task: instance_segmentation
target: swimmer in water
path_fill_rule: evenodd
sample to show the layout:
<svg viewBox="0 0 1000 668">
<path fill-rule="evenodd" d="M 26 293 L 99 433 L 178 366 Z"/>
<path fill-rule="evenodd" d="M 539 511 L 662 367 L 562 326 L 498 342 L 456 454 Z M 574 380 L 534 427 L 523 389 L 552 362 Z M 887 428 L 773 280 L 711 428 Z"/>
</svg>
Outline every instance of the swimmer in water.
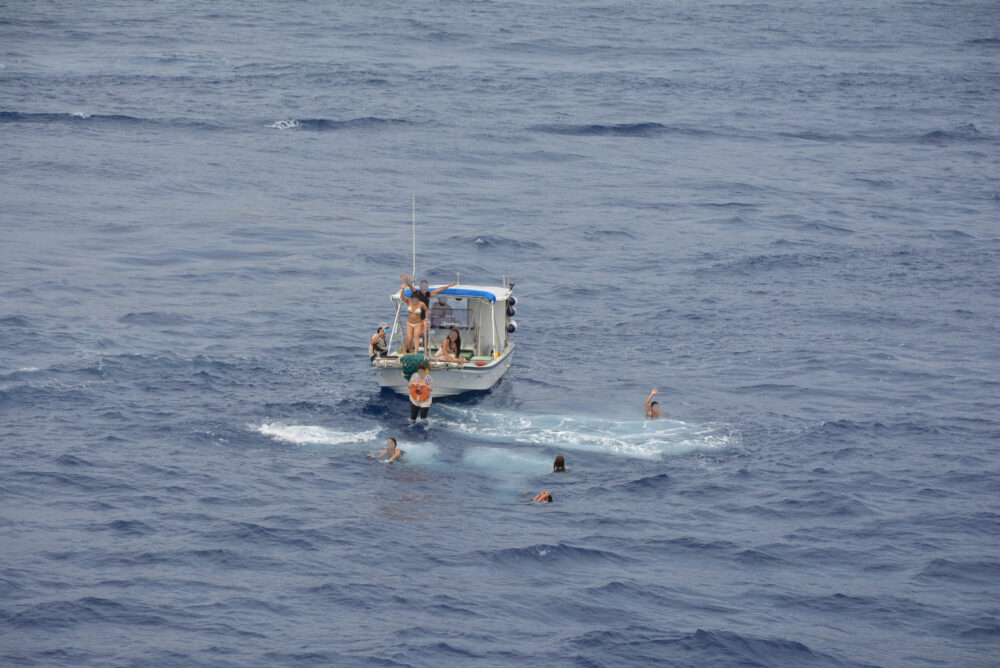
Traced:
<svg viewBox="0 0 1000 668">
<path fill-rule="evenodd" d="M 534 497 L 532 501 L 534 503 L 553 503 L 553 498 L 550 492 L 545 491 L 541 492 Z"/>
<path fill-rule="evenodd" d="M 377 459 L 388 455 L 389 457 L 387 463 L 392 463 L 401 457 L 405 453 L 397 447 L 397 442 L 395 438 L 389 437 L 386 441 L 386 448 L 381 452 L 376 455 L 374 454 L 368 454 L 367 457 Z"/>
<path fill-rule="evenodd" d="M 653 397 L 658 393 L 658 389 L 654 387 L 646 401 L 645 409 L 646 411 L 646 419 L 658 419 L 660 416 L 660 407 L 659 403 L 655 401 L 651 401 Z"/>
<path fill-rule="evenodd" d="M 561 454 L 555 457 L 553 468 L 553 472 L 566 472 L 564 458 Z"/>
</svg>

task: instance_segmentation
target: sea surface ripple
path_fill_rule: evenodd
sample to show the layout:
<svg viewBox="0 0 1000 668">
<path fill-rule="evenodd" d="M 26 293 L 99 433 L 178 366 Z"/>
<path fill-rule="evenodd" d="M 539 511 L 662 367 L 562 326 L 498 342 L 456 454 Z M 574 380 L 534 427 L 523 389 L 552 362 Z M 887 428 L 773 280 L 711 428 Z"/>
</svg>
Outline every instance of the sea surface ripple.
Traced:
<svg viewBox="0 0 1000 668">
<path fill-rule="evenodd" d="M 2 666 L 513 665 L 995 666 L 1000 652 L 1000 116 L 1000 30 L 995 2 L 950 2 L 588 2 L 231 2 L 114 3 L 70 1 L 3 4 L 0 13 L 0 658 Z M 391 312 L 388 297 L 411 266 L 411 193 L 416 199 L 418 273 L 436 282 L 494 283 L 510 271 L 519 297 L 515 365 L 492 393 L 435 402 L 429 429 L 409 428 L 405 399 L 379 391 L 364 352 L 369 334 Z M 394 435 L 407 454 L 393 466 L 364 458 Z M 655 385 L 665 419 L 644 423 L 642 401 Z M 566 456 L 568 473 L 550 474 L 554 455 Z M 549 489 L 553 505 L 528 502 Z"/>
</svg>

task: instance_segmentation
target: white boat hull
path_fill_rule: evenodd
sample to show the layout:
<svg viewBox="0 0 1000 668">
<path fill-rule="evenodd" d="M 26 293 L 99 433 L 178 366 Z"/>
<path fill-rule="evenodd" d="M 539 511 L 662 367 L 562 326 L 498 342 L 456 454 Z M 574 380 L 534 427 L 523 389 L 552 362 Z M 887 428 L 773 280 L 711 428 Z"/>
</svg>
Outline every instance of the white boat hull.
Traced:
<svg viewBox="0 0 1000 668">
<path fill-rule="evenodd" d="M 501 356 L 482 366 L 477 366 L 473 363 L 468 363 L 462 366 L 432 362 L 430 373 L 434 383 L 433 397 L 447 397 L 470 391 L 485 391 L 493 387 L 511 366 L 514 345 L 510 344 Z M 409 390 L 408 381 L 404 378 L 398 362 L 389 362 L 385 360 L 376 360 L 373 364 L 376 369 L 379 385 L 408 396 Z"/>
</svg>

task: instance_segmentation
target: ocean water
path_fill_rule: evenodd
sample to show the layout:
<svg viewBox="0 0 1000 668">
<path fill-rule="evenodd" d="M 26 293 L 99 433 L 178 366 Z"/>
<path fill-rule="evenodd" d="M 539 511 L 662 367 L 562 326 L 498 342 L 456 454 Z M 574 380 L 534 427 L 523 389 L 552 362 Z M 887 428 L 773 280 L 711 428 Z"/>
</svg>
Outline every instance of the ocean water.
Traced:
<svg viewBox="0 0 1000 668">
<path fill-rule="evenodd" d="M 0 9 L 0 664 L 49 666 L 446 665 L 991 666 L 1000 653 L 1000 16 L 993 1 L 628 2 L 183 2 L 10 2 Z M 389 295 L 410 267 L 411 196 L 416 198 L 418 274 L 436 282 L 494 283 L 510 271 L 519 297 L 514 367 L 492 392 L 435 402 L 428 429 L 408 427 L 406 399 L 379 391 L 366 359 L 367 336 L 390 314 Z M 393 466 L 365 458 L 393 435 L 407 454 Z M 642 401 L 657 386 L 665 418 L 645 423 Z M 565 455 L 568 473 L 550 474 L 554 455 Z M 528 502 L 547 489 L 554 504 Z"/>
</svg>

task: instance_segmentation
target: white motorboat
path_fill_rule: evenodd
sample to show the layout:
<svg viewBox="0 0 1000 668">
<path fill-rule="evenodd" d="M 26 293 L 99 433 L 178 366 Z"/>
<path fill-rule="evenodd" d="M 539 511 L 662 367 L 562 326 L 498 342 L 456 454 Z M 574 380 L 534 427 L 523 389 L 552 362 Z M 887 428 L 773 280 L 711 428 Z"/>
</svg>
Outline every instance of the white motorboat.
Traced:
<svg viewBox="0 0 1000 668">
<path fill-rule="evenodd" d="M 425 333 L 420 350 L 427 358 L 434 383 L 433 397 L 451 396 L 469 391 L 481 391 L 491 389 L 510 367 L 515 346 L 510 336 L 518 327 L 514 319 L 516 299 L 512 294 L 514 284 L 505 277 L 502 286 L 457 285 L 439 292 L 432 300 L 429 317 L 429 331 Z M 398 291 L 391 295 L 396 314 L 387 343 L 388 356 L 375 358 L 372 362 L 381 387 L 387 387 L 408 396 L 408 379 L 403 376 L 402 351 L 407 311 Z M 452 329 L 458 330 L 461 341 L 461 363 L 436 360 L 435 354 Z M 432 291 L 441 286 L 430 286 Z"/>
</svg>

